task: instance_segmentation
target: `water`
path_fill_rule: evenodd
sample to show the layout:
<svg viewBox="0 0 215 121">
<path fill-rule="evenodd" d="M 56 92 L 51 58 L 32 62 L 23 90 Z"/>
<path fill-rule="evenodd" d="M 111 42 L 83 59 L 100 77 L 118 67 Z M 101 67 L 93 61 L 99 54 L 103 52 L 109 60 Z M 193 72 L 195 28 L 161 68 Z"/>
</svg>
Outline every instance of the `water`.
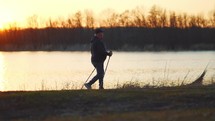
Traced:
<svg viewBox="0 0 215 121">
<path fill-rule="evenodd" d="M 93 67 L 90 62 L 90 52 L 44 52 L 0 52 L 0 91 L 17 90 L 51 90 L 74 89 L 80 89 L 82 85 L 93 69 Z M 189 83 L 196 79 L 202 72 L 205 68 L 208 63 L 209 63 L 208 71 L 204 80 L 204 84 L 210 83 L 211 80 L 215 80 L 215 51 L 204 51 L 194 52 L 188 51 L 190 52 L 114 52 L 114 55 L 111 57 L 107 73 L 104 80 L 105 88 L 116 88 L 116 85 L 120 85 L 129 82 L 137 82 L 143 85 L 149 84 L 152 85 L 167 85 L 169 86 L 181 84 L 184 80 L 184 83 Z M 98 88 L 98 83 L 96 83 L 94 88 Z"/>
</svg>

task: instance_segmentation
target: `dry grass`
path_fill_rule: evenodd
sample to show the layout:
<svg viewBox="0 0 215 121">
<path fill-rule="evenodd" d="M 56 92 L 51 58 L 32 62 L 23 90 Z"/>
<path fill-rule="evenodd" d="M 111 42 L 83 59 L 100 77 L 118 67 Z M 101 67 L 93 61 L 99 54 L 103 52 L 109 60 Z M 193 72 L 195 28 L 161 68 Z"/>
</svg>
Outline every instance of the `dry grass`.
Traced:
<svg viewBox="0 0 215 121">
<path fill-rule="evenodd" d="M 130 112 L 115 114 L 107 114 L 95 115 L 83 117 L 66 116 L 56 117 L 50 117 L 43 120 L 45 121 L 102 121 L 100 120 L 105 121 L 194 121 L 192 120 L 199 121 L 210 121 L 214 120 L 215 117 L 214 116 L 215 109 L 197 109 L 195 110 L 189 109 L 185 110 L 169 110 L 153 111 L 135 112 Z"/>
<path fill-rule="evenodd" d="M 117 89 L 139 89 L 143 87 L 144 86 L 140 86 L 142 85 L 138 82 L 129 82 L 125 83 L 121 85 L 118 84 L 116 88 Z"/>
<path fill-rule="evenodd" d="M 152 88 L 119 89 L 97 91 L 99 90 L 87 90 L 65 91 L 49 91 L 27 92 L 6 92 L 0 93 L 0 120 L 18 120 L 22 121 L 27 120 L 34 120 L 57 121 L 63 120 L 67 121 L 74 120 L 81 121 L 85 120 L 92 121 L 102 120 L 106 121 L 129 120 L 135 121 L 136 120 L 150 120 L 188 121 L 192 119 L 196 121 L 206 118 L 210 121 L 213 121 L 215 117 L 215 86 L 203 86 L 199 87 L 193 86 L 195 87 L 174 87 Z"/>
</svg>

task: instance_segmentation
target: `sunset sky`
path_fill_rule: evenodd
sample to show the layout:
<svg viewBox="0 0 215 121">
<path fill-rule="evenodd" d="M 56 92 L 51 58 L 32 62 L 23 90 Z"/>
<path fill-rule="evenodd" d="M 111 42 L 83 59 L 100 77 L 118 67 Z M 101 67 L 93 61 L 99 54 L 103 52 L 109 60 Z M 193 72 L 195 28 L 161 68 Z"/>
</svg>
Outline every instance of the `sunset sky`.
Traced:
<svg viewBox="0 0 215 121">
<path fill-rule="evenodd" d="M 2 28 L 7 25 L 7 24 L 12 22 L 16 22 L 19 24 L 25 24 L 26 20 L 29 16 L 36 15 L 40 17 L 40 19 L 44 19 L 44 21 L 49 18 L 66 17 L 78 11 L 78 10 L 83 11 L 87 9 L 93 11 L 96 15 L 100 15 L 104 10 L 108 9 L 112 9 L 116 11 L 117 12 L 121 12 L 127 9 L 133 9 L 136 7 L 142 7 L 147 11 L 151 6 L 156 5 L 162 8 L 164 8 L 168 10 L 172 10 L 178 12 L 185 12 L 189 14 L 202 14 L 207 15 L 210 11 L 215 10 L 215 0 L 0 0 L 0 28 Z"/>
</svg>

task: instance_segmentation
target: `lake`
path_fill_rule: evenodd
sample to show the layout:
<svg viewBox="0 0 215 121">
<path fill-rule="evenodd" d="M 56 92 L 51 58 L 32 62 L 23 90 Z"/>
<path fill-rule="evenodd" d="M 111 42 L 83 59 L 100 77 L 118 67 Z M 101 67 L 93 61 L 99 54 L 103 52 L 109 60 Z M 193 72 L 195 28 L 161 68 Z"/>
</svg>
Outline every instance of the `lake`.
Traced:
<svg viewBox="0 0 215 121">
<path fill-rule="evenodd" d="M 160 86 L 158 85 L 172 86 L 179 85 L 183 82 L 187 84 L 195 80 L 204 70 L 208 63 L 209 63 L 207 70 L 208 70 L 204 79 L 204 83 L 207 84 L 214 80 L 215 82 L 215 51 L 184 51 L 182 52 L 115 52 L 111 58 L 109 64 L 104 80 L 104 87 L 110 89 L 129 82 L 137 82 L 143 85 L 151 85 Z M 90 59 L 90 52 L 45 52 L 41 51 L 35 52 L 26 51 L 24 52 L 0 52 L 0 91 L 33 90 L 51 90 L 74 89 L 80 89 L 82 85 L 90 74 L 94 68 L 91 64 Z M 94 88 L 98 88 L 98 81 L 94 87 Z M 106 61 L 105 64 L 106 67 Z"/>
</svg>

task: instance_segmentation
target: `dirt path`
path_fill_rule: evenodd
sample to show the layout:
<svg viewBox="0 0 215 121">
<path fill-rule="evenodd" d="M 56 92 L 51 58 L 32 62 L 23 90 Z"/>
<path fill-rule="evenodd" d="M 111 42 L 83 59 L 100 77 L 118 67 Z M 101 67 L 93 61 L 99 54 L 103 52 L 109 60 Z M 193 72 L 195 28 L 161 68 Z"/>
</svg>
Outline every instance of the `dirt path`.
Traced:
<svg viewBox="0 0 215 121">
<path fill-rule="evenodd" d="M 110 117 L 116 115 L 120 115 L 124 117 L 129 116 L 134 118 L 141 117 L 149 113 L 148 116 L 150 116 L 150 111 L 153 117 L 157 114 L 168 112 L 167 114 L 173 113 L 172 116 L 178 116 L 188 114 L 186 113 L 182 113 L 188 111 L 192 112 L 198 110 L 199 112 L 195 115 L 191 113 L 189 116 L 197 117 L 194 115 L 202 116 L 199 114 L 204 114 L 204 112 L 207 112 L 206 118 L 215 119 L 215 86 L 206 86 L 204 87 L 181 87 L 152 89 L 108 90 L 101 91 L 95 90 L 89 91 L 85 90 L 67 91 L 49 91 L 27 92 L 4 92 L 0 93 L 0 120 L 51 120 L 56 119 L 54 120 L 68 119 L 75 118 L 73 119 L 85 120 L 85 118 L 91 120 L 88 116 L 92 116 L 96 119 L 100 117 L 106 116 Z M 182 112 L 179 114 L 177 113 Z"/>
</svg>

